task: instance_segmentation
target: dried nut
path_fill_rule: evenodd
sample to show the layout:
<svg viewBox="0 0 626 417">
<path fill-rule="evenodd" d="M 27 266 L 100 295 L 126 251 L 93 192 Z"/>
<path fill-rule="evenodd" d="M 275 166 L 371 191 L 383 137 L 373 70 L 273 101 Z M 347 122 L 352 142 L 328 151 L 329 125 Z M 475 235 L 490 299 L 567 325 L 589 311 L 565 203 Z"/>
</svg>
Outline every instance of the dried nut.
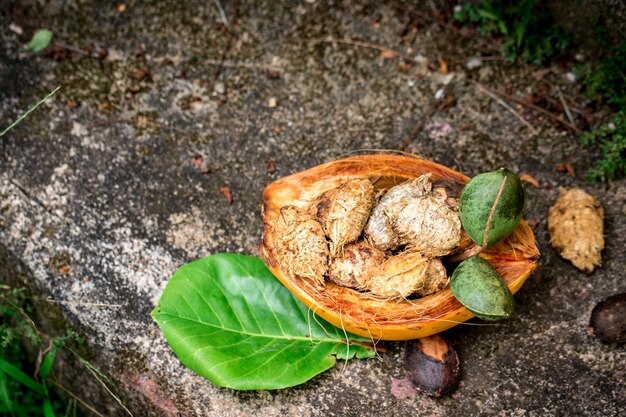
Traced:
<svg viewBox="0 0 626 417">
<path fill-rule="evenodd" d="M 386 257 L 384 253 L 363 241 L 359 241 L 345 246 L 342 253 L 331 261 L 328 273 L 329 279 L 339 285 L 353 288 L 364 287 L 367 278 L 372 270 L 378 266 L 384 261 Z"/>
<path fill-rule="evenodd" d="M 323 227 L 325 234 L 331 239 L 330 252 L 332 258 L 341 252 L 345 244 L 355 241 L 361 234 L 373 207 L 375 198 L 373 184 L 367 179 L 356 179 L 347 182 L 336 188 L 326 192 L 319 197 L 313 207 L 317 217 Z"/>
<path fill-rule="evenodd" d="M 381 250 L 393 250 L 397 248 L 399 244 L 397 237 L 387 222 L 387 218 L 384 214 L 386 207 L 404 199 L 417 198 L 429 194 L 431 190 L 430 174 L 425 174 L 417 178 L 405 182 L 393 187 L 386 192 L 375 206 L 367 223 L 364 231 L 366 240 L 374 246 Z"/>
<path fill-rule="evenodd" d="M 406 251 L 398 255 L 389 258 L 379 266 L 372 271 L 366 282 L 365 289 L 369 290 L 374 296 L 384 299 L 403 299 L 414 293 L 420 297 L 429 295 L 446 286 L 448 281 L 445 269 L 439 260 L 428 257 L 418 252 Z"/>
<path fill-rule="evenodd" d="M 320 287 L 324 285 L 324 276 L 327 271 L 329 252 L 328 245 L 321 225 L 307 212 L 294 206 L 285 206 L 280 211 L 280 217 L 276 223 L 274 233 L 277 238 L 275 244 L 277 255 L 282 265 L 286 266 L 290 274 L 303 278 L 307 278 L 313 281 L 314 285 Z"/>
<path fill-rule="evenodd" d="M 590 323 L 590 333 L 604 341 L 612 343 L 616 343 L 626 342 L 626 293 L 623 293 L 611 296 L 596 305 L 592 311 Z"/>
<path fill-rule="evenodd" d="M 431 256 L 443 256 L 448 254 L 459 244 L 461 233 L 461 224 L 458 213 L 454 211 L 445 203 L 432 196 L 424 196 L 420 198 L 404 199 L 386 207 L 383 213 L 387 217 L 388 223 L 398 238 L 398 242 L 412 250 L 416 250 Z"/>
<path fill-rule="evenodd" d="M 548 228 L 551 238 L 551 244 L 563 258 L 571 261 L 574 266 L 587 273 L 592 273 L 595 267 L 601 265 L 601 252 L 604 247 L 603 220 L 604 216 L 604 210 L 598 201 L 581 189 L 572 188 L 567 190 L 561 189 L 559 198 L 549 211 L 548 222 Z"/>
<path fill-rule="evenodd" d="M 450 282 L 446 269 L 441 260 L 437 258 L 433 258 L 429 265 L 427 273 L 427 279 L 424 283 L 424 287 L 417 290 L 417 295 L 423 297 L 432 294 L 445 288 Z"/>
<path fill-rule="evenodd" d="M 434 335 L 428 337 L 409 342 L 406 353 L 405 364 L 408 376 L 412 383 L 419 389 L 436 398 L 453 391 L 457 388 L 461 376 L 460 363 L 458 356 L 452 345 L 440 335 Z"/>
<path fill-rule="evenodd" d="M 470 180 L 464 188 L 460 198 L 459 204 L 461 220 L 464 229 L 476 244 L 482 245 L 487 224 L 490 224 L 487 245 L 490 245 L 507 236 L 515 229 L 521 220 L 525 207 L 525 189 L 519 177 L 505 168 L 492 172 L 478 175 Z M 500 195 L 498 203 L 493 213 L 493 217 L 490 222 L 491 209 L 498 195 Z M 502 184 L 506 177 L 506 182 L 501 190 Z"/>
</svg>

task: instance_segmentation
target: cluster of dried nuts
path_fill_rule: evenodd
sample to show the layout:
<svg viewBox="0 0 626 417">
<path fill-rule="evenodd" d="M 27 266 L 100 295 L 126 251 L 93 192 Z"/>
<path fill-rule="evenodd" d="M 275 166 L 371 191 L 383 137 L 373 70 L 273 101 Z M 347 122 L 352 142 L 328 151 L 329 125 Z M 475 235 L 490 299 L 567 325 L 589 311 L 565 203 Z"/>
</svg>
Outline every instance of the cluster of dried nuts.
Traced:
<svg viewBox="0 0 626 417">
<path fill-rule="evenodd" d="M 431 181 L 431 174 L 426 174 L 377 193 L 368 178 L 348 179 L 337 187 L 320 194 L 309 206 L 299 207 L 291 205 L 282 207 L 274 231 L 277 238 L 274 243 L 278 260 L 291 275 L 308 279 L 321 289 L 327 279 L 339 285 L 355 289 L 377 298 L 389 300 L 404 299 L 412 295 L 424 297 L 442 289 L 450 282 L 441 258 L 472 244 L 461 226 L 458 208 L 458 197 L 464 185 L 450 179 Z"/>
</svg>

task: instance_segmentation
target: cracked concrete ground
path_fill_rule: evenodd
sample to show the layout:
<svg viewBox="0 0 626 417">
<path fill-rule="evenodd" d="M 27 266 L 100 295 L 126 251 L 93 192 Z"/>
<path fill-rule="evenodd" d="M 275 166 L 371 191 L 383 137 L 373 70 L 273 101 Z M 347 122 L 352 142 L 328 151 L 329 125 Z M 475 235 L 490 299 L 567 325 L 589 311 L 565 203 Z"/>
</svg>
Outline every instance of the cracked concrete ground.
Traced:
<svg viewBox="0 0 626 417">
<path fill-rule="evenodd" d="M 542 85 L 552 95 L 558 87 L 573 104 L 581 100 L 564 67 L 553 66 L 540 79 L 536 68 L 501 61 L 496 46 L 435 22 L 430 4 L 341 2 L 330 7 L 324 2 L 222 2 L 230 25 L 226 29 L 212 1 L 191 6 L 183 2 L 129 2 L 122 13 L 115 3 L 58 1 L 38 2 L 11 1 L 3 3 L 0 54 L 0 123 L 3 127 L 58 84 L 61 91 L 0 142 L 0 263 L 3 281 L 14 275 L 56 303 L 66 320 L 85 335 L 95 363 L 115 382 L 126 405 L 137 415 L 229 416 L 351 416 L 384 415 L 449 416 L 486 415 L 519 416 L 618 416 L 626 406 L 625 349 L 599 342 L 586 333 L 591 308 L 603 298 L 625 290 L 626 232 L 626 181 L 592 184 L 582 176 L 592 157 L 563 126 L 514 107 L 527 118 L 530 128 L 482 91 L 478 84 L 522 98 Z M 352 360 L 296 388 L 273 392 L 239 392 L 218 388 L 185 368 L 173 355 L 149 314 L 169 278 L 182 263 L 220 251 L 256 254 L 261 234 L 260 194 L 265 185 L 282 176 L 360 150 L 402 148 L 472 175 L 504 166 L 537 179 L 542 187 L 528 186 L 527 218 L 534 226 L 542 258 L 540 267 L 516 296 L 517 314 L 507 322 L 486 326 L 476 320 L 446 332 L 461 354 L 464 382 L 454 395 L 437 401 L 403 388 L 405 343 L 392 343 L 379 360 Z M 545 218 L 561 187 L 581 186 L 600 200 L 606 209 L 606 246 L 603 266 L 588 277 L 560 258 L 550 246 Z M 59 48 L 46 56 L 32 56 L 22 46 L 37 27 L 53 29 L 56 42 L 81 49 L 78 53 Z M 575 178 L 555 170 L 559 163 L 571 163 L 579 173 Z M 124 415 L 115 402 L 99 408 L 106 415 Z M 471 70 L 465 65 L 474 56 L 487 57 Z M 226 187 L 232 191 L 232 205 L 220 190 Z"/>
</svg>

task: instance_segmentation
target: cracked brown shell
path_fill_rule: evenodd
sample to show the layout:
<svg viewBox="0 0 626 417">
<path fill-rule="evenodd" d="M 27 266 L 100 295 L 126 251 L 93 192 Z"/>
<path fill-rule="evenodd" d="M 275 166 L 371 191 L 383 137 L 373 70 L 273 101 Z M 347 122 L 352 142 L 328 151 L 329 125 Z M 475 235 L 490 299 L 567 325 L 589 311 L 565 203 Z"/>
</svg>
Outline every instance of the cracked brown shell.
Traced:
<svg viewBox="0 0 626 417">
<path fill-rule="evenodd" d="M 428 336 L 450 328 L 474 316 L 455 299 L 448 286 L 434 294 L 415 300 L 387 301 L 374 299 L 359 291 L 338 285 L 327 279 L 323 288 L 318 288 L 307 279 L 291 275 L 286 266 L 281 265 L 275 251 L 275 224 L 279 219 L 281 207 L 292 205 L 304 208 L 309 206 L 323 193 L 339 186 L 349 179 L 369 179 L 378 191 L 430 172 L 432 180 L 449 179 L 464 183 L 470 179 L 465 175 L 438 164 L 416 157 L 381 154 L 357 156 L 327 163 L 280 179 L 267 186 L 263 192 L 263 210 L 264 234 L 260 249 L 261 257 L 272 272 L 289 290 L 314 312 L 334 325 L 352 333 L 378 340 L 406 340 Z M 481 253 L 498 271 L 514 294 L 537 267 L 539 255 L 532 230 L 523 220 L 512 234 Z"/>
</svg>

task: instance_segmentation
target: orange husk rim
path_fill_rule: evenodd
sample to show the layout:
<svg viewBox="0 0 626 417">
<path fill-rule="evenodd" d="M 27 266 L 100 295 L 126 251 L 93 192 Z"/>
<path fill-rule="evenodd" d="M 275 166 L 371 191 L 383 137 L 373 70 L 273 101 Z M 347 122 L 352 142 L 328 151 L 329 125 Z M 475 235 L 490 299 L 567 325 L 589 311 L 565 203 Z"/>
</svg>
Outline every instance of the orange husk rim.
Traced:
<svg viewBox="0 0 626 417">
<path fill-rule="evenodd" d="M 417 157 L 382 154 L 356 156 L 327 163 L 280 179 L 267 186 L 263 192 L 263 210 L 264 234 L 260 249 L 261 257 L 272 272 L 290 291 L 314 312 L 334 325 L 352 333 L 376 340 L 405 340 L 425 337 L 446 330 L 473 317 L 472 313 L 456 300 L 449 287 L 429 296 L 416 300 L 384 301 L 375 299 L 355 290 L 337 285 L 327 280 L 323 290 L 319 290 L 306 279 L 291 276 L 278 264 L 274 246 L 273 224 L 277 221 L 281 207 L 288 205 L 307 206 L 322 193 L 338 186 L 349 179 L 369 178 L 377 189 L 386 188 L 426 173 L 432 173 L 432 180 L 451 178 L 464 183 L 470 179 L 458 172 L 438 164 Z M 513 293 L 517 292 L 524 282 L 536 268 L 539 256 L 532 230 L 523 220 L 511 235 L 481 253 L 498 271 Z"/>
</svg>

